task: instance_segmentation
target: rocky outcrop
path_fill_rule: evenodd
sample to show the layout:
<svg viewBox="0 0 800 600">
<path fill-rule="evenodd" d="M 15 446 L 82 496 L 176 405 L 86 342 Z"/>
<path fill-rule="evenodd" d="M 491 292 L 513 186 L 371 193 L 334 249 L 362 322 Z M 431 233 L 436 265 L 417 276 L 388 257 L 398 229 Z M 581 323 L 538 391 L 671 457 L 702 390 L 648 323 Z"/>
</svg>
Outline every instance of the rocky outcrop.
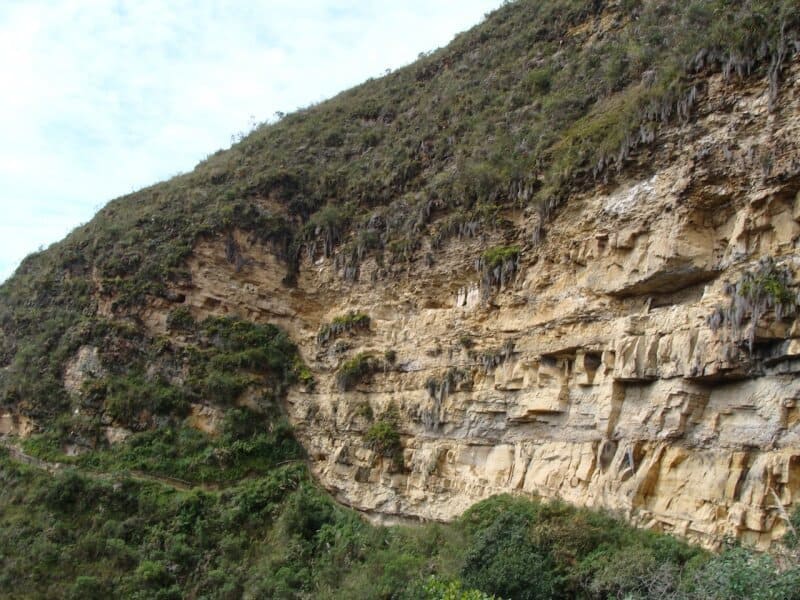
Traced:
<svg viewBox="0 0 800 600">
<path fill-rule="evenodd" d="M 78 395 L 82 393 L 84 385 L 91 380 L 101 378 L 106 375 L 106 370 L 102 365 L 100 357 L 99 348 L 92 346 L 82 346 L 76 354 L 66 365 L 63 380 L 64 387 L 70 393 L 74 395 Z"/>
<path fill-rule="evenodd" d="M 225 236 L 203 240 L 188 263 L 193 283 L 173 293 L 197 317 L 226 313 L 281 325 L 289 331 L 314 374 L 317 385 L 290 390 L 286 407 L 318 479 L 343 502 L 382 518 L 450 519 L 491 493 L 512 492 L 562 498 L 576 504 L 619 511 L 641 526 L 672 532 L 713 547 L 728 535 L 763 548 L 785 533 L 782 508 L 796 504 L 800 488 L 800 324 L 769 309 L 755 321 L 752 347 L 732 330 L 708 318 L 729 301 L 730 285 L 767 255 L 799 282 L 800 260 L 800 64 L 790 67 L 776 110 L 770 111 L 767 81 L 744 86 L 713 77 L 692 121 L 660 132 L 658 144 L 640 153 L 615 184 L 600 184 L 570 198 L 547 225 L 541 241 L 537 211 L 510 211 L 506 216 L 515 226 L 421 250 L 419 261 L 382 265 L 369 257 L 361 264 L 359 282 L 348 281 L 337 270 L 335 257 L 305 256 L 295 288 L 283 284 L 287 268 L 266 249 L 238 231 L 233 234 L 244 260 L 233 266 L 225 255 Z M 485 248 L 510 244 L 522 248 L 513 278 L 487 291 L 474 264 Z M 316 335 L 323 324 L 354 309 L 370 316 L 370 329 L 347 332 L 333 343 L 320 345 Z M 402 441 L 402 461 L 365 442 L 370 426 L 382 419 L 395 427 Z M 355 387 L 336 385 L 336 368 L 360 353 L 372 357 L 372 367 Z M 143 319 L 153 332 L 164 335 L 171 302 L 163 299 L 149 307 Z M 212 430 L 216 415 L 194 406 L 192 418 Z"/>
</svg>

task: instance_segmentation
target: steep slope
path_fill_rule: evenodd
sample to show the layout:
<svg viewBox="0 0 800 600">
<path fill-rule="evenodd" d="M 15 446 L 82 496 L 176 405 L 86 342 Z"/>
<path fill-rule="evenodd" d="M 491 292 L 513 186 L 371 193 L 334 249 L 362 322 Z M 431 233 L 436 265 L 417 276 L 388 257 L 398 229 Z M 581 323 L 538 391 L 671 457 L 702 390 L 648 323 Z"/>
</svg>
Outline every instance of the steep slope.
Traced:
<svg viewBox="0 0 800 600">
<path fill-rule="evenodd" d="M 2 434 L 45 430 L 54 445 L 78 453 L 181 418 L 212 432 L 232 404 L 265 411 L 281 398 L 319 480 L 342 501 L 378 515 L 448 520 L 490 493 L 516 491 L 561 497 L 578 504 L 623 510 L 632 521 L 713 545 L 729 534 L 764 547 L 786 531 L 783 517 L 800 489 L 797 401 L 796 279 L 800 178 L 798 61 L 800 12 L 795 2 L 512 2 L 489 16 L 485 23 L 417 63 L 261 129 L 180 177 L 113 202 L 63 242 L 27 260 L 0 290 Z M 280 358 L 258 352 L 263 339 L 282 340 L 277 329 L 253 334 L 252 323 L 271 323 L 285 330 L 303 357 L 296 361 L 287 340 Z"/>
</svg>

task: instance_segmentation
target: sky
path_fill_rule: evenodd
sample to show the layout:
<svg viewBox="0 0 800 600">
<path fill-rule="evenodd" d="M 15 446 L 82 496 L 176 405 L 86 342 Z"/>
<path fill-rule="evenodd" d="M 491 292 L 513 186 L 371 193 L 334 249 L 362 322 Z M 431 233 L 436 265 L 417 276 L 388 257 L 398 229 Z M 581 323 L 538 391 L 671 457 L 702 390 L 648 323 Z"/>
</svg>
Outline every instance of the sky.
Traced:
<svg viewBox="0 0 800 600">
<path fill-rule="evenodd" d="M 328 98 L 363 81 L 412 62 L 419 54 L 445 45 L 457 34 L 480 22 L 501 0 L 217 0 L 0 0 L 0 167 L 0 283 L 10 275 L 24 256 L 63 238 L 71 229 L 87 221 L 109 200 L 193 168 L 201 159 L 231 144 L 231 137 L 280 112 L 288 112 Z"/>
</svg>

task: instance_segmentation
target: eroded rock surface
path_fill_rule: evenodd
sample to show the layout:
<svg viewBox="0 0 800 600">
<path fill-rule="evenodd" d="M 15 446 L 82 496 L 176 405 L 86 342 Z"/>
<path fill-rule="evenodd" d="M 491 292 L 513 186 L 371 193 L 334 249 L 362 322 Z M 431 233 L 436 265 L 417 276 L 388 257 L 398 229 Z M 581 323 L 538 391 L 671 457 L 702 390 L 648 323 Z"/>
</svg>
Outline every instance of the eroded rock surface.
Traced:
<svg viewBox="0 0 800 600">
<path fill-rule="evenodd" d="M 691 123 L 661 132 L 658 145 L 642 153 L 615 185 L 600 185 L 570 198 L 547 225 L 544 240 L 534 242 L 538 217 L 533 210 L 506 214 L 514 226 L 420 251 L 433 259 L 385 266 L 367 257 L 356 283 L 341 277 L 335 258 L 305 257 L 295 288 L 282 284 L 287 269 L 269 251 L 237 233 L 237 244 L 247 259 L 235 267 L 226 259 L 223 238 L 208 239 L 197 247 L 189 264 L 193 285 L 177 291 L 195 317 L 226 313 L 279 324 L 289 331 L 316 377 L 315 388 L 290 390 L 287 409 L 319 480 L 343 502 L 384 518 L 452 519 L 479 499 L 501 492 L 535 494 L 622 512 L 633 522 L 712 545 L 730 535 L 764 548 L 786 531 L 776 504 L 791 507 L 800 493 L 800 327 L 768 311 L 757 324 L 753 351 L 726 328 L 709 326 L 709 315 L 730 301 L 724 289 L 766 255 L 798 278 L 800 269 L 800 91 L 797 62 L 786 76 L 777 109 L 770 113 L 766 81 L 745 87 L 714 77 Z M 505 244 L 519 244 L 522 253 L 515 280 L 485 294 L 473 264 L 485 248 Z M 320 326 L 353 309 L 371 316 L 371 330 L 354 332 L 322 347 L 315 338 Z M 392 417 L 402 438 L 402 461 L 383 455 L 364 442 L 373 422 Z M 335 371 L 343 362 L 365 351 L 384 365 L 348 392 L 336 384 Z M 169 302 L 153 305 L 144 319 L 153 331 L 164 334 Z M 192 414 L 208 428 L 214 419 L 197 407 Z"/>
</svg>

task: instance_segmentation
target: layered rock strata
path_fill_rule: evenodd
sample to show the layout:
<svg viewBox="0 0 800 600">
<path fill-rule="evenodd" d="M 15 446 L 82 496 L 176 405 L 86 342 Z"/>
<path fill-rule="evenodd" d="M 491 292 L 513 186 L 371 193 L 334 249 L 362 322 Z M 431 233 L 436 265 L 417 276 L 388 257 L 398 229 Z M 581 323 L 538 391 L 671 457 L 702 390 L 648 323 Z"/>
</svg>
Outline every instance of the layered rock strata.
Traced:
<svg viewBox="0 0 800 600">
<path fill-rule="evenodd" d="M 313 389 L 291 389 L 286 406 L 317 478 L 343 502 L 384 518 L 452 519 L 480 498 L 503 492 L 534 494 L 621 512 L 638 525 L 676 533 L 712 547 L 728 535 L 763 548 L 785 533 L 784 510 L 790 510 L 800 491 L 800 324 L 769 309 L 756 321 L 752 347 L 730 327 L 709 322 L 714 311 L 730 304 L 730 286 L 766 256 L 799 280 L 800 262 L 800 68 L 795 62 L 786 74 L 777 108 L 770 112 L 767 82 L 742 84 L 712 77 L 691 121 L 662 131 L 655 146 L 641 151 L 614 184 L 600 184 L 572 195 L 546 224 L 543 240 L 536 210 L 508 211 L 507 222 L 474 238 L 450 240 L 441 249 L 423 248 L 418 261 L 385 266 L 367 257 L 355 283 L 342 278 L 334 258 L 305 257 L 296 287 L 285 287 L 286 266 L 238 231 L 236 241 L 247 260 L 234 268 L 226 258 L 224 237 L 204 240 L 189 261 L 193 284 L 176 292 L 195 315 L 233 314 L 286 327 L 317 378 Z M 514 279 L 487 289 L 474 264 L 485 248 L 513 245 L 522 249 Z M 353 331 L 322 345 L 316 339 L 320 326 L 353 309 L 370 316 L 370 331 Z M 401 438 L 400 456 L 387 456 L 365 440 L 368 430 L 380 419 L 394 424 Z M 379 367 L 345 391 L 334 376 L 344 362 L 362 353 Z M 153 332 L 165 333 L 169 302 L 152 305 L 143 318 Z"/>
</svg>

